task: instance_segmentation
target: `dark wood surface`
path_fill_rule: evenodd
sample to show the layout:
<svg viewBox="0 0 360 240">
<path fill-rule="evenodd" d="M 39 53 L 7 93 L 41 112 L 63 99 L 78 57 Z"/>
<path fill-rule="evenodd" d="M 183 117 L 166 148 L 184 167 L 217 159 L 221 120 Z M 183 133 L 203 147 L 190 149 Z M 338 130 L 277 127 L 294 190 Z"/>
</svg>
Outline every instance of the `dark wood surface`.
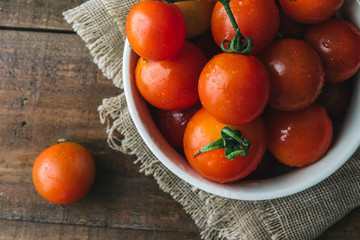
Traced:
<svg viewBox="0 0 360 240">
<path fill-rule="evenodd" d="M 100 123 L 97 108 L 101 103 L 103 98 L 115 96 L 121 92 L 115 88 L 110 80 L 106 79 L 97 68 L 83 42 L 63 19 L 62 12 L 81 4 L 84 0 L 0 0 L 0 194 L 0 239 L 158 239 L 200 239 L 199 231 L 191 219 L 180 206 L 167 194 L 160 190 L 153 178 L 138 173 L 138 166 L 133 164 L 134 157 L 124 155 L 109 148 L 106 142 L 105 126 Z M 32 182 L 31 173 L 34 160 L 43 149 L 55 143 L 57 139 L 63 137 L 81 143 L 90 150 L 96 161 L 97 173 L 93 188 L 84 199 L 76 203 L 64 206 L 52 204 L 42 199 L 36 192 Z M 319 239 L 342 239 L 360 239 L 360 209 L 358 208 L 326 231 Z"/>
</svg>

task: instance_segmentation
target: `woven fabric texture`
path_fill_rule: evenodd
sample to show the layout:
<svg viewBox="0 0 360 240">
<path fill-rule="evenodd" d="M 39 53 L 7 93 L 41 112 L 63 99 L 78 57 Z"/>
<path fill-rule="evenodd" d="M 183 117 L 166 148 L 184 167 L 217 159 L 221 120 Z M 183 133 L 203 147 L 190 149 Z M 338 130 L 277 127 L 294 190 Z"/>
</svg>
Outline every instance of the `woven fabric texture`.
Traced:
<svg viewBox="0 0 360 240">
<path fill-rule="evenodd" d="M 325 230 L 354 208 L 360 205 L 360 153 L 359 149 L 345 165 L 326 180 L 307 190 L 294 195 L 277 199 L 264 201 L 245 201 L 228 199 L 213 195 L 193 187 L 176 176 L 165 167 L 151 152 L 141 138 L 130 116 L 124 94 L 117 96 L 108 96 L 99 108 L 101 122 L 107 125 L 108 143 L 112 148 L 125 153 L 136 155 L 136 162 L 144 174 L 153 176 L 158 183 L 160 188 L 171 195 L 178 202 L 193 219 L 201 231 L 201 238 L 206 239 L 249 240 L 276 239 L 303 240 L 316 238 Z M 89 50 L 95 62 L 106 77 L 113 81 L 115 87 L 122 88 L 122 57 L 125 38 L 125 20 L 130 8 L 138 0 L 90 0 L 75 8 L 64 12 L 64 16 L 84 42 Z M 119 134 L 123 135 L 121 139 L 117 138 Z"/>
</svg>

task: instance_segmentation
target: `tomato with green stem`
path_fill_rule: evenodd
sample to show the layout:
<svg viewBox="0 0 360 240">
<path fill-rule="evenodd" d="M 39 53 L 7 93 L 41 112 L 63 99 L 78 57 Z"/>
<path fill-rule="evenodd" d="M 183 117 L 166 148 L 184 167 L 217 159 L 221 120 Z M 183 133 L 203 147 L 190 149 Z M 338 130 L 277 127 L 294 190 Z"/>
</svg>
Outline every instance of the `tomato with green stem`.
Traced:
<svg viewBox="0 0 360 240">
<path fill-rule="evenodd" d="M 167 3 L 160 1 L 141 1 L 134 5 L 127 16 L 126 25 L 126 35 L 131 46 L 136 53 L 147 60 L 156 61 L 161 61 L 170 59 L 176 56 L 180 51 L 186 38 L 186 25 L 184 17 L 180 10 L 176 5 Z"/>
<path fill-rule="evenodd" d="M 228 126 L 219 122 L 202 107 L 190 120 L 185 130 L 184 139 L 184 151 L 187 159 L 192 167 L 200 174 L 204 177 L 212 181 L 223 183 L 236 181 L 245 177 L 255 170 L 257 166 L 261 161 L 266 149 L 267 141 L 267 132 L 263 120 L 259 117 L 248 123 L 236 126 Z"/>
<path fill-rule="evenodd" d="M 211 21 L 211 27 L 213 36 L 217 44 L 220 46 L 224 39 L 230 41 L 235 36 L 237 27 L 242 34 L 252 39 L 253 43 L 253 47 L 249 54 L 255 55 L 259 53 L 269 45 L 275 37 L 278 31 L 280 22 L 278 8 L 273 0 L 258 0 L 252 1 L 235 0 L 219 1 L 214 8 Z M 229 7 L 229 9 L 224 4 L 225 1 Z M 229 10 L 231 11 L 233 16 L 229 15 Z"/>
</svg>

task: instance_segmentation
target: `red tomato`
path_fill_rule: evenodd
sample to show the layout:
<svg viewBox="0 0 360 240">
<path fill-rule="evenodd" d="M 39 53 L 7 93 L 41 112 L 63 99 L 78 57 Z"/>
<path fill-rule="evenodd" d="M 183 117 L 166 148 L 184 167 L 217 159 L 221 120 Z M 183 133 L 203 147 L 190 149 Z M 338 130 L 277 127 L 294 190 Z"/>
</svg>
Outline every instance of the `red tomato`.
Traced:
<svg viewBox="0 0 360 240">
<path fill-rule="evenodd" d="M 333 132 L 332 123 L 325 110 L 323 107 L 317 104 L 314 104 L 302 110 L 289 112 L 276 110 L 271 108 L 266 111 L 264 117 L 267 128 L 270 136 L 268 148 L 271 153 L 282 163 L 291 166 L 300 167 L 308 165 L 320 159 L 327 151 L 331 143 Z"/>
<path fill-rule="evenodd" d="M 205 56 L 197 46 L 190 42 L 186 41 L 180 53 L 174 58 L 168 61 L 156 62 L 148 61 L 142 58 L 139 59 L 135 70 L 136 85 L 137 85 L 139 91 L 146 101 L 152 105 L 163 110 L 176 111 L 185 109 L 193 105 L 199 101 L 197 86 L 200 73 L 207 60 Z"/>
<path fill-rule="evenodd" d="M 61 142 L 44 150 L 36 159 L 33 168 L 32 176 L 35 187 L 39 194 L 48 201 L 58 204 L 66 204 L 78 201 L 86 195 L 90 189 L 94 181 L 95 175 L 95 166 L 93 158 L 87 150 L 82 146 L 73 142 Z"/>
<path fill-rule="evenodd" d="M 352 85 L 351 81 L 344 81 L 344 82 L 333 84 L 327 84 L 323 87 L 322 92 L 317 100 L 317 102 L 325 108 L 330 118 L 333 120 L 339 119 L 345 115 L 348 106 L 352 95 Z"/>
<path fill-rule="evenodd" d="M 142 1 L 132 6 L 127 16 L 126 25 L 126 35 L 131 46 L 136 53 L 147 60 L 156 61 L 161 61 L 170 59 L 176 56 L 180 51 L 185 40 L 186 32 L 186 26 L 184 17 L 179 9 L 176 5 L 167 3 L 160 1 Z"/>
<path fill-rule="evenodd" d="M 242 132 L 242 136 L 248 140 L 250 144 L 249 153 L 245 156 L 237 156 L 232 160 L 227 159 L 224 154 L 224 149 L 216 149 L 202 153 L 194 157 L 196 153 L 198 153 L 201 148 L 210 143 L 221 138 L 221 131 L 226 125 L 220 123 L 211 116 L 206 110 L 202 108 L 191 118 L 186 128 L 184 138 L 184 151 L 187 159 L 193 168 L 203 176 L 210 180 L 222 183 L 235 181 L 247 176 L 249 174 L 255 169 L 260 162 L 266 150 L 267 138 L 267 134 L 263 120 L 259 117 L 252 122 L 237 126 L 231 126 L 232 129 L 237 129 Z"/>
<path fill-rule="evenodd" d="M 342 5 L 344 0 L 298 0 L 294 1 L 288 0 L 279 0 L 281 7 L 286 14 L 291 18 L 298 22 L 304 23 L 311 24 L 319 23 L 333 16 L 337 10 L 339 10 Z"/>
<path fill-rule="evenodd" d="M 360 33 L 358 29 L 350 23 L 339 19 L 331 19 L 331 20 L 312 26 L 306 33 L 304 40 L 312 46 L 319 54 L 324 64 L 325 72 L 325 81 L 329 83 L 334 83 L 341 82 L 348 79 L 358 71 L 360 67 Z"/>
<path fill-rule="evenodd" d="M 183 148 L 183 138 L 186 127 L 190 119 L 195 113 L 195 112 L 201 108 L 201 104 L 195 104 L 195 105 L 182 111 L 168 111 L 155 108 L 151 108 L 151 113 L 155 123 L 160 131 L 164 137 L 173 147 L 178 149 Z"/>
<path fill-rule="evenodd" d="M 273 43 L 261 56 L 261 58 L 268 69 L 271 81 L 271 91 L 269 101 L 269 105 L 280 110 L 288 111 L 301 109 L 312 104 L 319 95 L 324 84 L 324 72 L 321 60 L 318 54 L 308 44 L 301 40 L 293 39 L 282 39 Z"/>
<path fill-rule="evenodd" d="M 206 65 L 200 75 L 198 88 L 200 100 L 203 106 L 215 119 L 224 124 L 237 125 L 248 122 L 254 119 L 262 113 L 267 103 L 270 92 L 270 82 L 268 73 L 265 66 L 259 60 L 253 56 L 247 56 L 236 54 L 222 53 L 212 58 Z"/>
<path fill-rule="evenodd" d="M 253 39 L 253 50 L 249 53 L 253 55 L 257 54 L 267 47 L 275 37 L 279 28 L 279 12 L 274 0 L 255 0 L 251 1 L 239 0 L 230 0 L 230 7 L 242 34 Z M 219 2 L 217 2 L 214 8 L 211 21 L 211 27 L 213 36 L 216 42 L 219 46 L 224 39 L 231 40 L 236 34 L 223 5 Z"/>
</svg>

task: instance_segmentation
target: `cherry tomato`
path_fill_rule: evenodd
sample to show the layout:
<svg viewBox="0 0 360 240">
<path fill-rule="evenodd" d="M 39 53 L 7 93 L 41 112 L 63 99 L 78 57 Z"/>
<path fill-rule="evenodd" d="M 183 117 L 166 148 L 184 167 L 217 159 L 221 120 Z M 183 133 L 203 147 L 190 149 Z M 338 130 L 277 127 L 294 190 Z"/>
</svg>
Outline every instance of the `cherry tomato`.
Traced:
<svg viewBox="0 0 360 240">
<path fill-rule="evenodd" d="M 316 102 L 323 106 L 326 110 L 330 118 L 333 120 L 339 119 L 345 115 L 348 106 L 352 95 L 352 84 L 350 80 L 339 83 L 333 84 L 325 84 L 319 97 Z"/>
<path fill-rule="evenodd" d="M 169 111 L 163 110 L 156 108 L 151 108 L 151 113 L 155 123 L 160 131 L 164 137 L 174 148 L 179 149 L 183 148 L 183 138 L 186 127 L 191 117 L 201 108 L 201 104 L 195 104 L 195 105 L 182 111 Z"/>
<path fill-rule="evenodd" d="M 301 109 L 313 103 L 319 95 L 324 84 L 324 72 L 322 63 L 320 58 L 316 51 L 303 41 L 295 39 L 282 39 L 273 43 L 261 56 L 261 58 L 268 69 L 271 81 L 271 91 L 269 101 L 269 105 L 276 109 L 288 111 Z"/>
<path fill-rule="evenodd" d="M 210 26 L 212 10 L 216 1 L 212 0 L 196 0 L 198 1 L 193 1 L 177 2 L 175 3 L 180 9 L 184 16 L 186 24 L 186 38 L 192 38 L 197 36 L 206 31 Z"/>
<path fill-rule="evenodd" d="M 325 72 L 325 81 L 328 83 L 335 83 L 345 81 L 355 74 L 360 69 L 360 33 L 358 29 L 350 23 L 339 19 L 331 19 L 331 20 L 312 26 L 306 33 L 304 40 L 312 46 L 319 54 L 324 64 Z"/>
<path fill-rule="evenodd" d="M 247 176 L 249 174 L 255 169 L 260 162 L 266 150 L 267 138 L 267 132 L 263 120 L 259 117 L 252 122 L 237 126 L 231 126 L 232 129 L 237 129 L 242 132 L 242 136 L 248 140 L 250 144 L 249 153 L 245 156 L 236 156 L 232 161 L 225 157 L 225 149 L 216 149 L 202 153 L 194 157 L 196 153 L 198 153 L 201 148 L 210 143 L 221 138 L 220 132 L 225 125 L 220 123 L 215 119 L 203 108 L 202 108 L 191 118 L 186 128 L 184 136 L 184 151 L 187 159 L 192 167 L 199 173 L 206 178 L 213 181 L 222 183 L 235 181 Z"/>
<path fill-rule="evenodd" d="M 261 114 L 267 104 L 270 92 L 270 82 L 268 73 L 265 66 L 254 56 L 246 56 L 239 54 L 222 53 L 215 56 L 208 62 L 202 71 L 199 80 L 199 88 L 198 86 L 200 100 L 203 106 L 215 119 L 224 124 L 237 125 L 251 121 Z"/>
<path fill-rule="evenodd" d="M 148 61 L 142 58 L 139 59 L 135 70 L 135 77 L 137 86 L 139 91 L 146 101 L 152 105 L 163 110 L 176 111 L 185 109 L 193 105 L 199 101 L 197 86 L 200 73 L 207 60 L 205 56 L 199 48 L 194 44 L 188 41 L 186 41 L 180 53 L 172 59 L 167 61 L 156 62 Z"/>
<path fill-rule="evenodd" d="M 176 5 L 167 3 L 160 1 L 142 1 L 132 6 L 126 21 L 126 35 L 131 46 L 136 53 L 147 60 L 156 61 L 161 61 L 170 59 L 176 56 L 180 51 L 184 42 L 186 34 L 186 26 L 184 17 L 179 9 Z"/>
<path fill-rule="evenodd" d="M 48 201 L 58 204 L 67 204 L 75 202 L 83 198 L 89 191 L 94 181 L 95 175 L 95 166 L 93 158 L 87 150 L 82 146 L 73 142 L 61 142 L 46 149 L 37 157 L 33 166 L 32 176 L 35 187 L 39 194 Z"/>
<path fill-rule="evenodd" d="M 281 7 L 286 14 L 291 18 L 298 22 L 304 23 L 311 24 L 319 23 L 333 16 L 337 10 L 339 10 L 345 0 L 298 0 L 294 1 L 288 0 L 279 0 Z"/>
<path fill-rule="evenodd" d="M 253 39 L 254 46 L 250 54 L 254 55 L 257 54 L 267 47 L 275 37 L 279 28 L 279 12 L 274 0 L 255 0 L 251 1 L 239 0 L 230 0 L 230 7 L 242 34 Z M 211 21 L 211 27 L 213 36 L 216 42 L 219 46 L 224 39 L 231 40 L 236 34 L 223 5 L 219 2 L 217 2 L 214 8 Z"/>
<path fill-rule="evenodd" d="M 324 108 L 315 103 L 312 105 L 302 110 L 287 112 L 289 111 L 281 111 L 270 108 L 265 113 L 264 118 L 270 136 L 268 148 L 271 153 L 282 163 L 291 166 L 300 167 L 308 165 L 320 159 L 327 151 L 331 143 L 333 132 L 332 123 Z"/>
</svg>

